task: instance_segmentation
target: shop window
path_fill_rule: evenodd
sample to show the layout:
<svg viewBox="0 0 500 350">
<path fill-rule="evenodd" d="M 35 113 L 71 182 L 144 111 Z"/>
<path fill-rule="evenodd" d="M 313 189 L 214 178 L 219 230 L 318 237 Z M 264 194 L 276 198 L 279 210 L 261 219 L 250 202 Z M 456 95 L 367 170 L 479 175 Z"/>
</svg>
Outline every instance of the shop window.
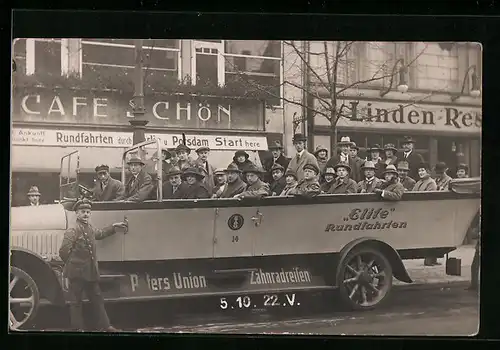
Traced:
<svg viewBox="0 0 500 350">
<path fill-rule="evenodd" d="M 82 39 L 82 76 L 91 71 L 108 75 L 119 74 L 124 71 L 132 75 L 135 65 L 135 44 L 133 39 Z M 151 75 L 169 77 L 174 77 L 179 78 L 181 73 L 179 67 L 180 53 L 179 40 L 164 40 L 148 39 L 143 41 L 143 67 L 144 71 Z"/>
<path fill-rule="evenodd" d="M 17 70 L 23 73 L 28 74 L 41 73 L 51 75 L 61 75 L 64 69 L 63 68 L 67 63 L 67 59 L 63 62 L 64 55 L 62 55 L 63 47 L 63 40 L 59 39 L 54 39 L 45 38 L 41 39 L 16 39 L 14 42 L 14 55 L 16 62 Z"/>
<path fill-rule="evenodd" d="M 383 138 L 381 135 L 375 134 L 367 134 L 366 138 L 367 146 L 368 147 L 370 147 L 376 144 L 381 145 L 379 146 L 383 147 Z"/>
<path fill-rule="evenodd" d="M 283 92 L 282 85 L 282 45 L 280 41 L 238 40 L 194 40 L 193 45 L 195 53 L 192 63 L 192 69 L 196 77 L 195 83 L 207 83 L 209 78 L 211 83 L 216 76 L 218 85 L 224 85 L 236 81 L 248 84 L 248 88 L 260 91 L 264 90 L 269 92 L 271 105 L 282 106 L 281 96 Z"/>
</svg>

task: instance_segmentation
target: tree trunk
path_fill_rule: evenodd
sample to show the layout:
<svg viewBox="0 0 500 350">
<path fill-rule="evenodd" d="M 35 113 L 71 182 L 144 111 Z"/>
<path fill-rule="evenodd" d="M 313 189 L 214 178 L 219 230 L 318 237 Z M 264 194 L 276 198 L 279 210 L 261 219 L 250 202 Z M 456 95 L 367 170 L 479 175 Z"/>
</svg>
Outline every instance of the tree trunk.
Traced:
<svg viewBox="0 0 500 350">
<path fill-rule="evenodd" d="M 336 155 L 337 138 L 336 122 L 336 118 L 335 111 L 332 111 L 331 115 L 330 126 L 330 153 L 331 151 L 330 156 Z"/>
</svg>

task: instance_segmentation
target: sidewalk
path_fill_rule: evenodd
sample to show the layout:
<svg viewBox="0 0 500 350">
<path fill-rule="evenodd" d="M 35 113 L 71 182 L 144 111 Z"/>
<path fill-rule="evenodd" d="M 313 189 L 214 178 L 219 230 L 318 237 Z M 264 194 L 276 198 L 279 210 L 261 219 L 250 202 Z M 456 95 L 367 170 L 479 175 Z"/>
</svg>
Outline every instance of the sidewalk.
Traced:
<svg viewBox="0 0 500 350">
<path fill-rule="evenodd" d="M 448 255 L 450 258 L 453 257 L 461 259 L 461 276 L 450 276 L 445 274 L 445 258 L 439 259 L 437 260 L 442 265 L 432 266 L 424 266 L 424 259 L 408 260 L 403 261 L 410 277 L 414 282 L 410 284 L 402 282 L 395 279 L 393 283 L 396 286 L 404 286 L 410 288 L 416 286 L 435 285 L 438 284 L 443 285 L 460 283 L 465 285 L 469 283 L 471 276 L 471 266 L 475 250 L 475 245 L 466 245 L 459 247 Z"/>
</svg>

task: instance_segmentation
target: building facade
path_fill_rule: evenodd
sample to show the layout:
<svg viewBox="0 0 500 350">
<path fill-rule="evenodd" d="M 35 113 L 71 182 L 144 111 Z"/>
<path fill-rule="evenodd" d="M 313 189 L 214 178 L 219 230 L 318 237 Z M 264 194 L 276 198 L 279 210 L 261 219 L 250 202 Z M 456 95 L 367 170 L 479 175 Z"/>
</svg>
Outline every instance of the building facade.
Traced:
<svg viewBox="0 0 500 350">
<path fill-rule="evenodd" d="M 409 43 L 379 42 L 355 42 L 339 60 L 337 90 L 346 90 L 337 96 L 337 106 L 345 105 L 344 113 L 346 117 L 340 118 L 336 125 L 337 139 L 348 135 L 361 149 L 361 155 L 365 157 L 367 147 L 376 144 L 382 145 L 393 142 L 400 150 L 400 141 L 406 134 L 416 139 L 416 150 L 433 166 L 439 161 L 447 162 L 452 176 L 457 163 L 469 164 L 471 176 L 479 176 L 481 164 L 481 98 L 468 95 L 471 90 L 480 86 L 473 87 L 473 73 L 481 78 L 481 45 L 470 43 L 427 43 L 413 42 Z M 309 148 L 313 149 L 320 145 L 329 147 L 332 130 L 330 120 L 313 112 L 323 109 L 324 100 L 329 101 L 329 94 L 322 89 L 320 80 L 325 66 L 324 61 L 318 62 L 318 53 L 326 52 L 324 42 L 310 42 L 308 48 L 310 65 L 315 72 L 309 74 L 308 81 L 311 91 L 317 91 L 317 98 L 309 96 L 304 102 L 308 116 L 304 126 L 309 136 Z M 397 77 L 393 82 L 392 89 L 388 89 L 390 82 L 389 73 L 399 58 L 409 65 L 404 73 L 407 90 L 403 93 L 397 90 Z M 335 52 L 335 43 L 327 43 L 332 46 L 331 52 Z"/>
<path fill-rule="evenodd" d="M 13 55 L 17 68 L 13 78 L 12 111 L 12 147 L 13 205 L 18 205 L 26 199 L 25 195 L 31 185 L 38 185 L 46 203 L 58 199 L 60 157 L 74 150 L 80 150 L 80 165 L 83 182 L 91 186 L 94 177 L 93 168 L 99 164 L 108 164 L 114 173 L 119 176 L 123 151 L 132 144 L 132 131 L 129 122 L 132 118 L 133 78 L 135 62 L 134 40 L 122 39 L 14 39 Z M 293 93 L 283 87 L 285 65 L 282 41 L 162 40 L 144 40 L 143 55 L 146 118 L 149 122 L 146 131 L 146 138 L 158 137 L 167 148 L 176 147 L 182 139 L 180 134 L 185 133 L 187 143 L 193 150 L 203 145 L 212 148 L 210 159 L 214 167 L 225 167 L 230 163 L 235 151 L 244 150 L 250 153 L 251 159 L 258 163 L 267 150 L 270 142 L 277 140 L 284 142 L 290 138 L 291 127 L 286 125 L 285 115 L 292 113 L 295 106 L 285 106 L 281 97 Z M 240 95 L 209 94 L 206 89 L 196 94 L 196 87 L 202 85 L 225 86 L 233 84 L 242 71 L 252 84 L 275 86 L 271 97 L 266 100 L 245 96 L 244 89 Z M 187 82 L 194 87 L 187 93 L 163 94 L 161 90 L 151 93 L 147 89 L 149 84 L 173 80 L 183 83 Z M 104 83 L 108 80 L 114 80 L 114 89 Z M 38 77 L 36 81 L 29 83 L 33 77 Z M 28 83 L 16 83 L 25 79 Z"/>
</svg>

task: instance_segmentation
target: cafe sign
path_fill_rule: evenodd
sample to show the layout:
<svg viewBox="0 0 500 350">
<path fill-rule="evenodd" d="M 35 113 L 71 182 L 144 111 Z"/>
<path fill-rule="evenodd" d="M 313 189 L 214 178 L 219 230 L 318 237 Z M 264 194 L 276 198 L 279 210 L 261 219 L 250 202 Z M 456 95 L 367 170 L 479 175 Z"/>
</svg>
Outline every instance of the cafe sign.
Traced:
<svg viewBox="0 0 500 350">
<path fill-rule="evenodd" d="M 344 127 L 379 129 L 399 129 L 403 131 L 412 130 L 445 131 L 464 133 L 480 133 L 482 125 L 482 114 L 480 108 L 456 106 L 449 106 L 425 104 L 412 104 L 409 102 L 393 103 L 389 102 L 344 100 L 344 104 L 343 113 L 347 116 L 339 119 L 337 126 Z M 330 125 L 329 121 L 323 116 L 317 115 L 314 120 L 315 125 L 322 125 L 326 126 Z M 320 108 L 319 102 L 315 100 L 315 108 Z"/>
<path fill-rule="evenodd" d="M 81 130 L 45 129 L 13 128 L 11 139 L 13 145 L 36 146 L 85 147 L 116 147 L 127 148 L 132 146 L 133 142 L 132 132 L 112 132 Z M 191 134 L 186 134 L 186 144 L 193 149 L 203 146 L 208 147 L 213 150 L 235 150 L 263 151 L 268 149 L 267 140 L 265 136 L 216 135 Z M 159 139 L 164 147 L 169 148 L 173 148 L 182 143 L 182 133 L 145 133 L 146 140 Z"/>
<path fill-rule="evenodd" d="M 129 125 L 129 121 L 134 118 L 130 102 L 131 96 L 110 92 L 86 92 L 75 90 L 57 90 L 37 89 L 32 91 L 22 90 L 14 90 L 12 117 L 13 121 L 43 122 L 73 124 L 125 125 Z M 158 95 L 145 96 L 145 117 L 149 122 L 148 126 L 155 127 L 178 127 L 208 129 L 245 130 L 264 131 L 264 106 L 262 101 L 242 99 L 211 97 L 196 98 L 184 95 Z"/>
</svg>

